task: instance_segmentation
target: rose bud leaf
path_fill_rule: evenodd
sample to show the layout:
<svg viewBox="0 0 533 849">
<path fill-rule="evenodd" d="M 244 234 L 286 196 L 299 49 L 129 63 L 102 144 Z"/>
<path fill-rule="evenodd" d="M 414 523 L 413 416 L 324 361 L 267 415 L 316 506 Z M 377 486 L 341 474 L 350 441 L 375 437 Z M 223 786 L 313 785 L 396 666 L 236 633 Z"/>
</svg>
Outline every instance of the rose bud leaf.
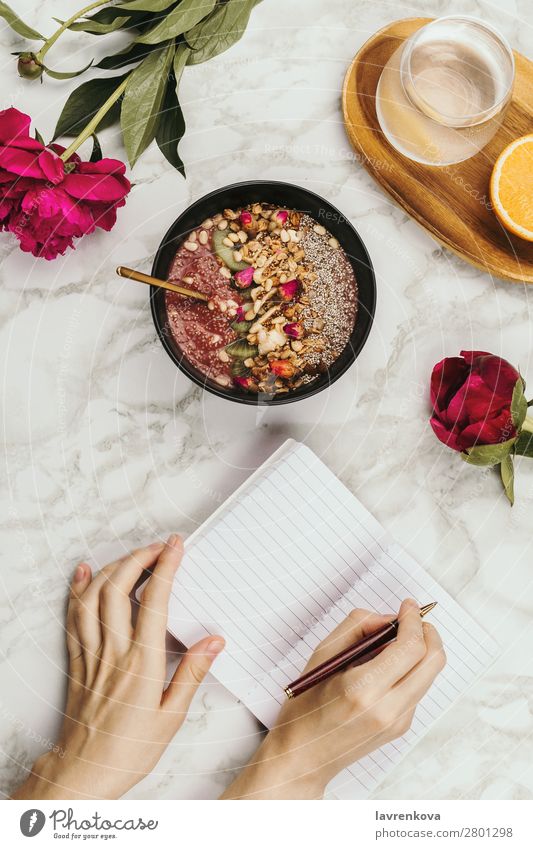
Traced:
<svg viewBox="0 0 533 849">
<path fill-rule="evenodd" d="M 467 463 L 478 466 L 490 466 L 499 464 L 509 455 L 516 441 L 516 436 L 504 442 L 495 444 L 480 445 L 476 445 L 461 454 L 462 457 Z"/>
<path fill-rule="evenodd" d="M 502 481 L 506 495 L 512 507 L 514 503 L 514 467 L 511 453 L 501 461 L 500 472 Z"/>
<path fill-rule="evenodd" d="M 514 387 L 511 403 L 511 414 L 514 426 L 518 430 L 521 428 L 527 414 L 528 405 L 524 393 L 525 384 L 521 376 L 519 377 Z"/>
<path fill-rule="evenodd" d="M 515 444 L 514 449 L 515 454 L 528 457 L 533 458 L 533 432 L 522 430 Z"/>
</svg>

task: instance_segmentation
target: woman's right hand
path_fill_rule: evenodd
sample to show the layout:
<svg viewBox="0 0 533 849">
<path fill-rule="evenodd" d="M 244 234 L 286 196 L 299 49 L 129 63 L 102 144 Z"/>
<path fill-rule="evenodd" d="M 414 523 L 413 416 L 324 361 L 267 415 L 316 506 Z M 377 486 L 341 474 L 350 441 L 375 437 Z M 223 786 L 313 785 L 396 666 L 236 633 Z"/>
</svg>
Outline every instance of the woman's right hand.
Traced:
<svg viewBox="0 0 533 849">
<path fill-rule="evenodd" d="M 398 638 L 369 661 L 338 674 L 284 704 L 277 721 L 252 760 L 226 792 L 223 798 L 320 798 L 330 780 L 344 768 L 386 743 L 404 734 L 410 727 L 417 705 L 445 664 L 445 655 L 439 634 L 430 623 L 421 621 L 418 603 L 409 598 L 400 606 Z M 351 644 L 367 636 L 390 621 L 391 617 L 356 609 L 322 642 L 311 657 L 305 671 L 313 668 Z"/>
</svg>

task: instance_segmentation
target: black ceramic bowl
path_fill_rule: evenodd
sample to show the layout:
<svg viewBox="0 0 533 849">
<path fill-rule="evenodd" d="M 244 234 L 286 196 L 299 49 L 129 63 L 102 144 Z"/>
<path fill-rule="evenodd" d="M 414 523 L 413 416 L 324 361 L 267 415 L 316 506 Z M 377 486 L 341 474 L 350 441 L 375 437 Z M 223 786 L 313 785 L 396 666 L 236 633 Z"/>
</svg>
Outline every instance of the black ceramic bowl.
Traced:
<svg viewBox="0 0 533 849">
<path fill-rule="evenodd" d="M 336 381 L 351 366 L 362 349 L 372 326 L 376 300 L 375 278 L 370 258 L 360 237 L 347 219 L 331 204 L 317 195 L 296 185 L 272 181 L 254 181 L 234 184 L 215 190 L 196 201 L 179 216 L 167 232 L 156 254 L 151 273 L 159 279 L 166 279 L 175 254 L 186 235 L 203 221 L 226 208 L 238 208 L 257 202 L 264 202 L 306 213 L 325 226 L 339 241 L 353 267 L 358 285 L 358 310 L 355 324 L 349 342 L 339 357 L 326 372 L 311 383 L 285 394 L 271 397 L 257 396 L 235 387 L 224 388 L 206 377 L 185 358 L 168 328 L 164 289 L 150 288 L 151 307 L 154 323 L 163 346 L 176 365 L 193 381 L 217 396 L 248 405 L 280 405 L 311 397 Z"/>
</svg>

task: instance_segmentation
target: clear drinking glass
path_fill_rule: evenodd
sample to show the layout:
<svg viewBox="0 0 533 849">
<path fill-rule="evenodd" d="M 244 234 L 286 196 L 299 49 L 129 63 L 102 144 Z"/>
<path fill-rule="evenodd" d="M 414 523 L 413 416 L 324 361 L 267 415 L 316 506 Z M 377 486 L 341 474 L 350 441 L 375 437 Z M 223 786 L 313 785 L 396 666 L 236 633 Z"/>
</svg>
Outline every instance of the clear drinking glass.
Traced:
<svg viewBox="0 0 533 849">
<path fill-rule="evenodd" d="M 392 146 L 408 158 L 424 164 L 441 166 L 460 162 L 472 156 L 488 143 L 500 126 L 511 97 L 514 74 L 514 58 L 509 44 L 496 30 L 479 20 L 464 16 L 449 16 L 432 21 L 417 31 L 396 50 L 383 69 L 376 92 L 376 110 L 381 129 Z"/>
</svg>

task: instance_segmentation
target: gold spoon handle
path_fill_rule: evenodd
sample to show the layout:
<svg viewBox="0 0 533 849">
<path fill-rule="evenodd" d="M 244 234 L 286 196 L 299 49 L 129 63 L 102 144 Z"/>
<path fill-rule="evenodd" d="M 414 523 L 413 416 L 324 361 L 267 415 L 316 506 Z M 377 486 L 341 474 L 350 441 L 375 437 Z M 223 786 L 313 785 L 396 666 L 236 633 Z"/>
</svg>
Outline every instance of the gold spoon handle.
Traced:
<svg viewBox="0 0 533 849">
<path fill-rule="evenodd" d="M 166 289 L 177 293 L 186 296 L 205 302 L 209 300 L 208 296 L 199 292 L 165 281 L 156 278 L 138 271 L 126 267 L 120 266 L 115 270 L 117 274 L 122 277 L 144 283 L 152 286 Z"/>
</svg>

